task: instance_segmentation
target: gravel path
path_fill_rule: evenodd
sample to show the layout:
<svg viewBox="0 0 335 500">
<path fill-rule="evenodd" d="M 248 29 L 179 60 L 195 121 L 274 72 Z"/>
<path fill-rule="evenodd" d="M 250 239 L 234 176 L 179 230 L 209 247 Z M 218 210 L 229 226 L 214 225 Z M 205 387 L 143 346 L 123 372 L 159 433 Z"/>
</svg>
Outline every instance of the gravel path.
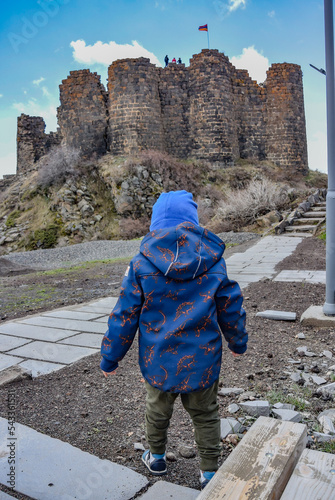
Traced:
<svg viewBox="0 0 335 500">
<path fill-rule="evenodd" d="M 90 261 L 120 258 L 131 258 L 138 253 L 141 243 L 141 239 L 136 240 L 103 240 L 87 242 L 70 246 L 51 249 L 47 249 L 24 252 L 17 252 L 6 255 L 5 259 L 20 266 L 29 267 L 41 270 L 49 270 L 70 267 L 81 263 Z M 260 236 L 253 233 L 236 233 L 232 232 L 220 233 L 219 236 L 226 243 L 240 244 Z"/>
</svg>

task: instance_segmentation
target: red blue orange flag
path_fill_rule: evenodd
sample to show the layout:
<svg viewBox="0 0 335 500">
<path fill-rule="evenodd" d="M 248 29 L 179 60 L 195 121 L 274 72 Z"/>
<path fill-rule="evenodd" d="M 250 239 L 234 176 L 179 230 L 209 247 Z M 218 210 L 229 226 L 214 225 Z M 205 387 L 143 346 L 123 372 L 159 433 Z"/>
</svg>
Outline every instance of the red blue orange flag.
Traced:
<svg viewBox="0 0 335 500">
<path fill-rule="evenodd" d="M 208 31 L 208 25 L 206 24 L 207 25 L 199 26 L 198 30 L 201 31 Z"/>
</svg>

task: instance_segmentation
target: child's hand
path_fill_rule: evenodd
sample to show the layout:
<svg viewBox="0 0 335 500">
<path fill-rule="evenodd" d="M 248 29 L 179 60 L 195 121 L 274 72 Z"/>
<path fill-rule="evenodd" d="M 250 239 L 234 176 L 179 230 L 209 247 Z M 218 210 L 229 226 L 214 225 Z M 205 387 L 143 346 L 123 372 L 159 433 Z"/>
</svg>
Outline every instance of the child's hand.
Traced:
<svg viewBox="0 0 335 500">
<path fill-rule="evenodd" d="M 110 372 L 106 372 L 102 370 L 103 373 L 106 378 L 108 378 L 108 376 L 114 375 L 117 371 L 118 368 L 117 367 L 114 371 Z"/>
</svg>

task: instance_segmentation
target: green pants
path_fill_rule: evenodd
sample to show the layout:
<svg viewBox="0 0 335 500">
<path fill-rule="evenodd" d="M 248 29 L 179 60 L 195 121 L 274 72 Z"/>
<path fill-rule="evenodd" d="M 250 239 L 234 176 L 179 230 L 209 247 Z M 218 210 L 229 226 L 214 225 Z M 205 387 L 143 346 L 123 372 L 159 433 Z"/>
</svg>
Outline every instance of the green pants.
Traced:
<svg viewBox="0 0 335 500">
<path fill-rule="evenodd" d="M 184 407 L 191 417 L 195 431 L 195 437 L 200 457 L 200 469 L 203 471 L 216 471 L 218 468 L 218 458 L 220 455 L 220 421 L 218 413 L 217 392 L 218 394 L 218 380 L 210 387 L 202 391 L 180 394 L 181 400 Z M 179 394 L 160 391 L 159 389 L 153 387 L 147 382 L 145 382 L 147 392 L 146 403 L 146 438 L 149 445 L 151 453 L 161 454 L 165 453 L 167 440 L 167 433 L 171 416 L 172 416 L 174 403 Z"/>
</svg>

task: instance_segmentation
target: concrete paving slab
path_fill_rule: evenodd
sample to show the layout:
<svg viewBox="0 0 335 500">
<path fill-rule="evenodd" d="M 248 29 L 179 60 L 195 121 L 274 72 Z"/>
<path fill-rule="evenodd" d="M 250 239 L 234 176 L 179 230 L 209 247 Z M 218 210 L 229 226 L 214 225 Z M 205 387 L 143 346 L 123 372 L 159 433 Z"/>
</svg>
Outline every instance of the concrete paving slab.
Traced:
<svg viewBox="0 0 335 500">
<path fill-rule="evenodd" d="M 104 323 L 106 326 L 107 329 L 108 318 L 109 320 L 109 315 L 104 315 L 106 316 L 103 316 L 93 321 L 93 322 Z"/>
<path fill-rule="evenodd" d="M 0 333 L 12 336 L 35 340 L 52 341 L 56 342 L 57 341 L 80 332 L 44 327 L 33 325 L 25 324 L 21 322 L 9 322 L 1 325 L 0 328 Z"/>
<path fill-rule="evenodd" d="M 81 311 L 95 313 L 103 315 L 109 315 L 111 311 L 109 307 L 104 307 L 106 308 L 101 307 L 87 306 L 84 306 L 76 308 L 76 311 L 81 312 Z"/>
<path fill-rule="evenodd" d="M 301 315 L 300 322 L 304 325 L 308 326 L 325 327 L 335 327 L 335 316 L 326 316 L 323 312 L 323 306 L 311 306 Z"/>
<path fill-rule="evenodd" d="M 0 352 L 5 352 L 14 348 L 19 347 L 27 343 L 31 342 L 31 340 L 14 337 L 13 336 L 0 334 Z"/>
<path fill-rule="evenodd" d="M 49 311 L 45 313 L 42 314 L 42 316 L 53 317 L 65 319 L 82 320 L 86 321 L 93 320 L 98 318 L 102 315 L 98 313 L 91 313 L 89 312 L 68 310 L 64 309 L 66 310 L 61 310 Z"/>
<path fill-rule="evenodd" d="M 118 297 L 107 297 L 105 298 L 99 299 L 95 301 L 93 301 L 89 303 L 88 304 L 100 307 L 108 307 L 111 309 L 113 308 L 116 303 L 118 299 Z"/>
<path fill-rule="evenodd" d="M 6 354 L 0 354 L 0 371 L 4 370 L 21 362 L 23 359 L 19 357 Z"/>
<path fill-rule="evenodd" d="M 129 469 L 106 460 L 101 459 L 61 441 L 42 434 L 26 426 L 15 423 L 15 440 L 7 434 L 8 423 L 6 419 L 0 417 L 0 435 L 8 437 L 0 442 L 0 483 L 7 485 L 9 469 L 8 459 L 10 451 L 9 443 L 14 443 L 12 450 L 16 451 L 15 476 L 15 490 L 37 500 L 72 500 L 76 499 L 95 500 L 129 500 L 148 484 L 148 480 L 143 476 Z"/>
<path fill-rule="evenodd" d="M 182 500 L 194 500 L 200 495 L 200 491 L 190 488 L 181 486 L 171 483 L 164 481 L 157 481 L 153 486 L 149 488 L 147 492 L 139 497 L 138 496 L 138 500 Z"/>
<path fill-rule="evenodd" d="M 104 334 L 106 330 L 104 325 L 100 323 L 95 323 L 87 321 L 74 320 L 70 320 L 58 318 L 45 317 L 41 316 L 32 316 L 34 317 L 24 318 L 16 323 L 22 324 L 26 324 L 39 326 L 48 327 L 58 328 L 62 330 L 72 330 L 78 332 L 100 333 Z"/>
<path fill-rule="evenodd" d="M 90 347 L 98 349 L 100 349 L 103 336 L 99 334 L 95 334 L 83 333 L 84 334 L 80 334 L 70 337 L 59 342 L 59 344 L 64 344 L 77 346 Z M 106 329 L 107 331 L 107 327 L 106 325 Z"/>
<path fill-rule="evenodd" d="M 46 361 L 51 361 L 63 364 L 69 364 L 89 355 L 96 353 L 99 350 L 90 348 L 65 345 L 57 343 L 35 341 L 26 345 L 10 351 L 8 353 L 26 358 L 35 359 Z"/>
<path fill-rule="evenodd" d="M 296 313 L 287 311 L 266 310 L 266 311 L 257 312 L 256 317 L 262 317 L 268 319 L 276 320 L 289 321 L 295 321 L 297 316 Z"/>
<path fill-rule="evenodd" d="M 67 365 L 57 363 L 53 363 L 37 360 L 29 359 L 20 363 L 18 366 L 22 367 L 31 373 L 32 378 L 35 378 L 39 376 L 48 374 L 58 370 L 65 367 Z"/>
</svg>

